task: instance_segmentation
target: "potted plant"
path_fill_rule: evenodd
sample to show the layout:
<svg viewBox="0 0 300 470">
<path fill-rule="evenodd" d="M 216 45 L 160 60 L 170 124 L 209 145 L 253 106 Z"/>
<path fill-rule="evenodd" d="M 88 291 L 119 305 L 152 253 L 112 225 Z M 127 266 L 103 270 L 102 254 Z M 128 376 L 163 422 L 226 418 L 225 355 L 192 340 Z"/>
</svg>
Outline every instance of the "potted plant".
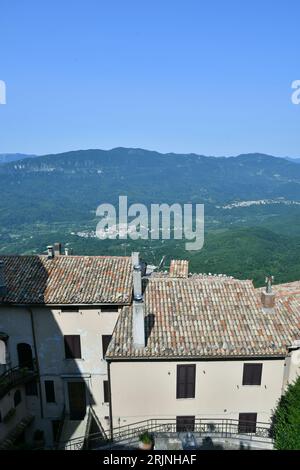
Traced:
<svg viewBox="0 0 300 470">
<path fill-rule="evenodd" d="M 153 439 L 149 432 L 147 431 L 146 431 L 139 436 L 139 448 L 143 450 L 151 450 L 153 445 Z"/>
<path fill-rule="evenodd" d="M 45 442 L 44 439 L 44 431 L 39 429 L 36 429 L 33 436 L 34 444 L 36 448 L 39 448 L 44 447 Z"/>
</svg>

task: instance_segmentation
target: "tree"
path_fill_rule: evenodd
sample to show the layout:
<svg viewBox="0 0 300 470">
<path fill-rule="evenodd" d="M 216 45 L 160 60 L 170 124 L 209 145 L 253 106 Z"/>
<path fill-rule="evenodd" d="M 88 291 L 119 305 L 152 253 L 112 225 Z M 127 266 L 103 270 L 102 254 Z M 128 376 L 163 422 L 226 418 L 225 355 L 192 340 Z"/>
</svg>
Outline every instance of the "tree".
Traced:
<svg viewBox="0 0 300 470">
<path fill-rule="evenodd" d="M 279 402 L 273 416 L 273 430 L 276 449 L 285 450 L 300 450 L 300 376 L 294 383 L 289 385 L 286 391 L 279 401 Z"/>
</svg>

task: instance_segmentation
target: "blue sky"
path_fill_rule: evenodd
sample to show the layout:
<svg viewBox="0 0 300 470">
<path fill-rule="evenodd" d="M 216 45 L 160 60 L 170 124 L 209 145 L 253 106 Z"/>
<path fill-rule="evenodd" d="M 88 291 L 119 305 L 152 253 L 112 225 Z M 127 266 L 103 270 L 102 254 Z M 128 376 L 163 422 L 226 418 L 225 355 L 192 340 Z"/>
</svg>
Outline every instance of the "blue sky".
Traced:
<svg viewBox="0 0 300 470">
<path fill-rule="evenodd" d="M 0 79 L 7 83 L 7 105 L 0 105 L 0 153 L 20 152 L 41 154 L 88 148 L 139 147 L 166 152 L 193 152 L 209 155 L 233 155 L 241 153 L 260 152 L 283 156 L 287 155 L 300 157 L 300 107 L 291 103 L 291 83 L 300 78 L 300 4 L 298 0 L 214 0 L 207 1 L 197 0 L 84 0 L 1 0 L 0 13 Z"/>
</svg>

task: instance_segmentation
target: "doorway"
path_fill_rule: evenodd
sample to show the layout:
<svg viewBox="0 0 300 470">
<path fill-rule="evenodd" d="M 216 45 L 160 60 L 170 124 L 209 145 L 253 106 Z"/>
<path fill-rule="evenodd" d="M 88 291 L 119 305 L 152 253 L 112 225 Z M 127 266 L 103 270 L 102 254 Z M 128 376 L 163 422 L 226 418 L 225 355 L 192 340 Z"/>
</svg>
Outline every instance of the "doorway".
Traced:
<svg viewBox="0 0 300 470">
<path fill-rule="evenodd" d="M 69 406 L 69 410 L 70 420 L 83 420 L 86 414 L 86 385 L 84 381 L 72 381 L 68 383 L 68 390 Z"/>
</svg>

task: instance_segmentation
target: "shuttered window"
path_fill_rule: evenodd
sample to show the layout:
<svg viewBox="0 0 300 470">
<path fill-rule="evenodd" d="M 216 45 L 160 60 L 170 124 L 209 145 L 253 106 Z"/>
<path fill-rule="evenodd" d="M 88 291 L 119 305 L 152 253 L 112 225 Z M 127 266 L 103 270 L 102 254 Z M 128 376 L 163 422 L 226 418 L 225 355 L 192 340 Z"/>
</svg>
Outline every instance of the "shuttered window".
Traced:
<svg viewBox="0 0 300 470">
<path fill-rule="evenodd" d="M 81 352 L 80 335 L 65 335 L 64 337 L 65 351 L 65 355 L 66 359 L 70 359 L 81 358 Z"/>
<path fill-rule="evenodd" d="M 104 382 L 103 380 L 103 385 L 104 401 L 105 403 L 109 403 L 110 399 L 109 388 L 109 383 L 106 379 Z"/>
<path fill-rule="evenodd" d="M 103 358 L 104 358 L 108 347 L 111 340 L 112 335 L 102 335 L 102 354 Z"/>
<path fill-rule="evenodd" d="M 195 416 L 177 416 L 176 419 L 176 432 L 192 432 L 194 431 L 195 423 Z"/>
<path fill-rule="evenodd" d="M 252 364 L 248 363 L 250 364 L 244 364 L 243 373 L 243 385 L 261 385 L 262 369 L 262 364 Z"/>
<path fill-rule="evenodd" d="M 239 433 L 254 433 L 256 432 L 257 414 L 258 413 L 240 413 L 239 416 Z"/>
<path fill-rule="evenodd" d="M 195 383 L 196 365 L 177 365 L 177 393 L 176 398 L 195 398 Z"/>
<path fill-rule="evenodd" d="M 45 386 L 45 391 L 46 399 L 47 403 L 54 403 L 55 401 L 55 394 L 54 381 L 50 380 L 45 380 L 44 384 Z"/>
</svg>

